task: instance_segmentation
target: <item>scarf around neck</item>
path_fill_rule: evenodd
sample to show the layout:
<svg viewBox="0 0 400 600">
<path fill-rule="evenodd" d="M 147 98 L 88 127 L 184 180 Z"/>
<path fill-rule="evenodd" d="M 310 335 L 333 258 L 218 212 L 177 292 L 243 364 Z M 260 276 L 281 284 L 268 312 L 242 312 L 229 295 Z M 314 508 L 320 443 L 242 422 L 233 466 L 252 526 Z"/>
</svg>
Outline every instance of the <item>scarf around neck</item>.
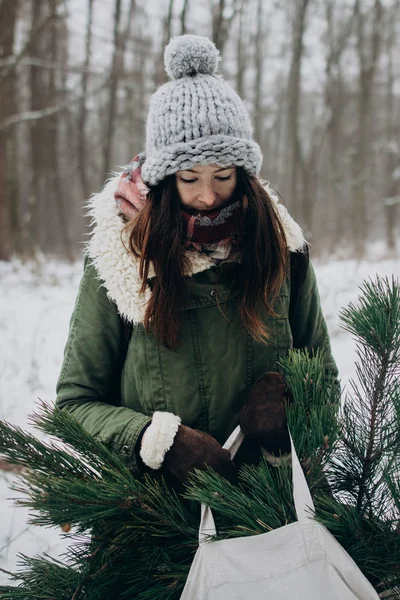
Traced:
<svg viewBox="0 0 400 600">
<path fill-rule="evenodd" d="M 192 248 L 202 253 L 210 254 L 217 260 L 222 260 L 233 254 L 238 254 L 242 238 L 243 210 L 241 201 L 234 199 L 214 210 L 208 211 L 195 211 L 187 207 L 181 208 L 181 212 L 184 236 L 181 243 L 187 248 Z M 142 153 L 134 158 L 125 169 L 121 175 L 114 196 L 115 201 L 122 214 L 130 221 L 147 203 L 147 194 L 149 189 L 143 181 L 141 175 L 141 168 L 146 156 Z"/>
</svg>

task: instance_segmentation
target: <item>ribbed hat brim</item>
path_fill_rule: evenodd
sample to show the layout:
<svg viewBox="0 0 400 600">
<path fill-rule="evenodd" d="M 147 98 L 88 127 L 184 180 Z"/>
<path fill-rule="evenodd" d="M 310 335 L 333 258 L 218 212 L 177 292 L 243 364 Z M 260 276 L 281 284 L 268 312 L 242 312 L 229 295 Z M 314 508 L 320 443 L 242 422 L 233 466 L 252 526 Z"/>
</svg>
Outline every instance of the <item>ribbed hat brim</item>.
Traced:
<svg viewBox="0 0 400 600">
<path fill-rule="evenodd" d="M 150 157 L 143 163 L 141 172 L 143 180 L 148 185 L 155 186 L 167 176 L 182 170 L 189 169 L 198 164 L 216 164 L 222 166 L 241 166 L 251 175 L 259 174 L 262 162 L 262 155 L 260 147 L 254 140 L 222 135 L 213 135 L 186 142 L 181 142 L 164 147 L 157 151 L 153 151 Z"/>
</svg>

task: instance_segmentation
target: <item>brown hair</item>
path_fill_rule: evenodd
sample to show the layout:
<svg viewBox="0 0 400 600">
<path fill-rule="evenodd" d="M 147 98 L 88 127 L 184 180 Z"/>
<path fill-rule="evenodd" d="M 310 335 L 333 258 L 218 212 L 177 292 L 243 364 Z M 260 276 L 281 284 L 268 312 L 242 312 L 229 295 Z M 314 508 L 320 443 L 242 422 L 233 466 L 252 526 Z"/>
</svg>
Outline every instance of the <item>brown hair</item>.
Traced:
<svg viewBox="0 0 400 600">
<path fill-rule="evenodd" d="M 180 311 L 184 303 L 184 277 L 186 261 L 182 238 L 182 222 L 175 176 L 166 177 L 159 185 L 150 189 L 145 207 L 125 226 L 129 239 L 129 249 L 140 261 L 141 293 L 145 291 L 151 267 L 153 265 L 155 277 L 152 283 L 152 293 L 146 309 L 144 324 L 147 331 L 151 330 L 169 349 L 177 346 L 180 321 Z M 254 339 L 264 343 L 269 337 L 265 323 L 260 314 L 260 302 L 266 309 L 268 314 L 275 315 L 272 305 L 285 279 L 288 251 L 285 235 L 269 194 L 256 177 L 249 176 L 243 168 L 238 167 L 235 195 L 242 198 L 244 213 L 244 229 L 243 252 L 239 270 L 239 281 L 241 289 L 240 314 L 243 322 Z"/>
</svg>

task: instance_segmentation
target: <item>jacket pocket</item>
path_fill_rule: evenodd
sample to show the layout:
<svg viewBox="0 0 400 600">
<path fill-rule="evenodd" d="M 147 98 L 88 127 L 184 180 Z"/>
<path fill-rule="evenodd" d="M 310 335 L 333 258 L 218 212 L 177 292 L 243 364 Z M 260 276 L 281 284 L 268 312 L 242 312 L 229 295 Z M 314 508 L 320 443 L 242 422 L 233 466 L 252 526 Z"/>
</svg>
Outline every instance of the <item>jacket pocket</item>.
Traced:
<svg viewBox="0 0 400 600">
<path fill-rule="evenodd" d="M 279 295 L 275 304 L 275 310 L 278 315 L 275 319 L 275 329 L 277 356 L 277 360 L 278 360 L 287 354 L 290 349 L 293 348 L 293 338 L 289 318 L 289 306 L 290 300 L 288 295 L 282 294 Z"/>
<path fill-rule="evenodd" d="M 152 335 L 147 333 L 142 323 L 133 326 L 124 366 L 122 373 L 122 391 L 124 404 L 130 408 L 148 415 L 152 415 L 156 411 L 163 411 L 168 410 L 164 387 L 162 381 L 159 345 L 154 339 Z"/>
</svg>

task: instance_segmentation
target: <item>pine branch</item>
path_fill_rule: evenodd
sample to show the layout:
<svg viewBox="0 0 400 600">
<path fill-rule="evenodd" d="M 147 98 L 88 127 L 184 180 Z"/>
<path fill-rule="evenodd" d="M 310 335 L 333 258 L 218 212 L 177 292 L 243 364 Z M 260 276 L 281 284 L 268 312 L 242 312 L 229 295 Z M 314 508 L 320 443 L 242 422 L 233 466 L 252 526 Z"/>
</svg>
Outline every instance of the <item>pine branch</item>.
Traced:
<svg viewBox="0 0 400 600">
<path fill-rule="evenodd" d="M 323 352 L 318 351 L 310 355 L 300 350 L 292 350 L 280 363 L 284 377 L 293 397 L 293 401 L 287 405 L 287 419 L 290 430 L 295 443 L 297 453 L 301 461 L 309 461 L 311 471 L 319 472 L 333 450 L 339 433 L 338 416 L 340 397 L 340 387 L 333 379 L 332 375 L 325 371 Z"/>
<path fill-rule="evenodd" d="M 290 465 L 283 460 L 277 468 L 262 460 L 259 465 L 246 465 L 239 471 L 239 485 L 233 486 L 211 470 L 194 473 L 182 497 L 171 489 L 161 477 L 133 476 L 115 451 L 89 435 L 69 414 L 42 404 L 41 409 L 33 418 L 34 425 L 53 439 L 46 443 L 5 423 L 0 423 L 0 452 L 23 469 L 16 488 L 27 497 L 20 502 L 34 511 L 30 521 L 49 526 L 71 523 L 70 544 L 63 564 L 48 557 L 30 559 L 23 557 L 22 570 L 13 576 L 19 587 L 2 586 L 0 597 L 6 600 L 101 600 L 111 597 L 115 600 L 179 600 L 198 542 L 199 502 L 212 506 L 219 539 L 264 533 L 296 520 L 293 503 Z M 367 284 L 359 308 L 351 306 L 345 314 L 346 325 L 358 337 L 360 362 L 357 367 L 358 385 L 353 382 L 338 423 L 339 389 L 331 375 L 325 372 L 322 353 L 311 356 L 295 350 L 280 365 L 292 391 L 293 401 L 287 405 L 288 423 L 314 499 L 317 520 L 323 523 L 349 553 L 377 589 L 398 599 L 400 580 L 400 496 L 398 455 L 400 451 L 400 388 L 398 378 L 400 325 L 398 284 L 380 281 Z"/>
<path fill-rule="evenodd" d="M 316 498 L 316 517 L 335 537 L 344 548 L 375 587 L 381 582 L 385 582 L 383 589 L 400 584 L 400 566 L 398 560 L 400 553 L 400 537 L 395 528 L 396 521 L 388 519 L 383 520 L 373 515 L 370 519 L 361 515 L 356 506 L 352 506 L 325 496 Z"/>
<path fill-rule="evenodd" d="M 18 427 L 10 425 L 6 422 L 0 420 L 0 453 L 13 463 L 27 469 L 31 468 L 41 473 L 51 472 L 61 475 L 66 472 L 84 479 L 90 476 L 94 472 L 89 466 L 84 464 L 73 454 L 54 445 L 44 443 L 33 436 L 28 434 Z"/>
<path fill-rule="evenodd" d="M 88 436 L 85 430 L 72 415 L 66 411 L 63 411 L 44 402 L 40 402 L 38 412 L 32 414 L 28 419 L 34 427 L 48 435 L 56 437 L 67 445 L 70 451 L 78 452 L 81 457 L 85 457 L 90 465 L 96 468 L 101 474 L 106 471 L 108 477 L 117 476 L 122 471 L 129 472 L 124 462 L 114 450 L 92 436 Z"/>
<path fill-rule="evenodd" d="M 400 401 L 398 378 L 400 359 L 400 291 L 397 281 L 377 278 L 377 282 L 367 281 L 361 289 L 363 293 L 359 299 L 358 306 L 351 304 L 340 313 L 344 328 L 354 335 L 358 344 L 357 351 L 359 362 L 356 366 L 358 383 L 351 382 L 352 397 L 347 395 L 342 413 L 345 433 L 342 440 L 342 447 L 337 454 L 334 470 L 339 491 L 348 488 L 340 468 L 345 467 L 349 484 L 353 481 L 353 494 L 358 511 L 371 513 L 378 508 L 385 491 L 380 484 L 375 484 L 384 480 L 384 474 L 388 467 L 393 462 L 391 458 L 400 451 L 400 435 L 398 420 Z M 346 451 L 350 453 L 350 459 L 345 458 Z"/>
<path fill-rule="evenodd" d="M 217 474 L 210 470 L 196 471 L 192 477 L 184 495 L 185 498 L 203 503 L 211 507 L 215 517 L 217 528 L 217 534 L 216 539 L 223 539 L 231 537 L 239 537 L 264 533 L 296 520 L 292 497 L 290 467 L 286 465 L 278 468 L 272 467 L 263 459 L 259 466 L 246 465 L 241 468 L 239 474 L 239 485 L 234 486 Z"/>
<path fill-rule="evenodd" d="M 19 587 L 0 587 L 0 598 L 3 600 L 71 600 L 77 581 L 79 578 L 79 573 L 72 568 L 66 566 L 55 559 L 36 557 L 31 558 L 21 554 L 20 557 L 20 563 L 21 568 L 17 574 L 12 577 L 15 581 L 20 581 Z M 46 586 L 42 586 L 45 580 Z"/>
</svg>

